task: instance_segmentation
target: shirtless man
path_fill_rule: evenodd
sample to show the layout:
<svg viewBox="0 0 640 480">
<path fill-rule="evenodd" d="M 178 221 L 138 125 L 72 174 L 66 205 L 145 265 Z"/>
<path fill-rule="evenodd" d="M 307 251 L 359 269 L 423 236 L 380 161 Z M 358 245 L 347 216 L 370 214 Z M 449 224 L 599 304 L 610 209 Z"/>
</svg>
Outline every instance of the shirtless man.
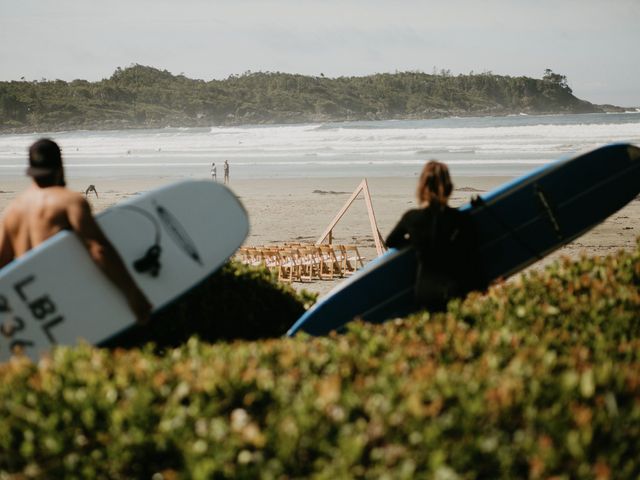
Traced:
<svg viewBox="0 0 640 480">
<path fill-rule="evenodd" d="M 96 185 L 90 184 L 87 189 L 86 189 L 84 194 L 85 198 L 88 198 L 89 193 L 93 192 L 94 193 L 95 193 L 96 198 L 99 198 L 97 190 L 95 186 Z"/>
<path fill-rule="evenodd" d="M 40 139 L 29 148 L 29 166 L 26 173 L 33 179 L 32 184 L 7 207 L 3 221 L 0 227 L 0 268 L 62 230 L 73 230 L 84 245 L 93 260 L 113 283 L 121 290 L 140 324 L 147 323 L 152 306 L 132 278 L 119 255 L 94 220 L 88 203 L 80 193 L 74 192 L 66 188 L 60 150 L 56 143 L 48 139 Z"/>
</svg>

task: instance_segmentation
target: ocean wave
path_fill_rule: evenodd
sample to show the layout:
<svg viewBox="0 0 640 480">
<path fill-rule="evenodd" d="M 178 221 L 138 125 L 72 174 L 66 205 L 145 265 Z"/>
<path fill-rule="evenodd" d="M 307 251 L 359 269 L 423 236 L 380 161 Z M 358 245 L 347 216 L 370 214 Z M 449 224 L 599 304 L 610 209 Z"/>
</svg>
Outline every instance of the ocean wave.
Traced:
<svg viewBox="0 0 640 480">
<path fill-rule="evenodd" d="M 627 142 L 640 144 L 640 112 L 631 114 L 506 117 L 328 123 L 322 124 L 247 126 L 141 130 L 68 132 L 52 136 L 60 142 L 67 165 L 75 168 L 120 167 L 194 168 L 227 159 L 235 165 L 307 165 L 417 165 L 430 157 L 436 157 L 454 165 L 538 165 L 570 152 L 589 149 L 609 142 Z M 24 168 L 28 146 L 41 135 L 9 135 L 0 135 L 0 169 Z"/>
<path fill-rule="evenodd" d="M 316 161 L 311 160 L 293 161 L 239 161 L 231 163 L 233 167 L 253 167 L 284 166 L 288 167 L 303 166 L 361 166 L 371 165 L 380 166 L 420 166 L 424 164 L 424 160 L 375 160 L 338 160 Z M 169 167 L 173 168 L 192 167 L 209 167 L 211 162 L 122 162 L 116 163 L 111 162 L 107 163 L 65 163 L 66 168 L 90 169 L 95 168 L 117 168 L 121 169 L 134 168 L 154 168 Z M 499 165 L 503 166 L 516 165 L 544 165 L 550 160 L 520 159 L 507 161 L 500 159 L 490 159 L 488 160 L 448 160 L 446 164 L 453 165 L 480 166 L 487 165 Z M 25 164 L 0 164 L 0 169 L 19 169 L 24 170 Z"/>
<path fill-rule="evenodd" d="M 418 150 L 412 153 L 415 155 L 428 155 L 451 154 L 475 154 L 476 150 L 471 148 L 459 147 L 452 147 L 448 148 L 444 148 L 438 149 L 438 148 Z"/>
</svg>

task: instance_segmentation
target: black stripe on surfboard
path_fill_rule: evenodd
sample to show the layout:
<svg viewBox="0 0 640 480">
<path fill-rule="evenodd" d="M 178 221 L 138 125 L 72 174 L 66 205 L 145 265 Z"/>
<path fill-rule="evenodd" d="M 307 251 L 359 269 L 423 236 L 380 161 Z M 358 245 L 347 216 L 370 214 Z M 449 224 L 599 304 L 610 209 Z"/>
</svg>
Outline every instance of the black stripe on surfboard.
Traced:
<svg viewBox="0 0 640 480">
<path fill-rule="evenodd" d="M 203 266 L 203 262 L 194 242 L 185 229 L 174 215 L 167 209 L 154 201 L 154 205 L 159 218 L 170 236 L 176 244 L 184 253 L 201 266 Z"/>
</svg>

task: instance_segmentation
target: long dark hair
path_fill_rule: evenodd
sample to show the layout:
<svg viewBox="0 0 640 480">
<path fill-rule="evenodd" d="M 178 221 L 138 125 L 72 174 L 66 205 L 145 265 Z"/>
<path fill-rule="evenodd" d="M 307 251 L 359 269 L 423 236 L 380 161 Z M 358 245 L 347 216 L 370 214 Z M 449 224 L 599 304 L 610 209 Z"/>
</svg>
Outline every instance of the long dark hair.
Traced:
<svg viewBox="0 0 640 480">
<path fill-rule="evenodd" d="M 421 206 L 425 206 L 435 204 L 442 206 L 446 205 L 453 189 L 453 185 L 449 173 L 448 167 L 443 163 L 433 160 L 425 164 L 421 174 L 416 193 L 418 202 Z"/>
</svg>

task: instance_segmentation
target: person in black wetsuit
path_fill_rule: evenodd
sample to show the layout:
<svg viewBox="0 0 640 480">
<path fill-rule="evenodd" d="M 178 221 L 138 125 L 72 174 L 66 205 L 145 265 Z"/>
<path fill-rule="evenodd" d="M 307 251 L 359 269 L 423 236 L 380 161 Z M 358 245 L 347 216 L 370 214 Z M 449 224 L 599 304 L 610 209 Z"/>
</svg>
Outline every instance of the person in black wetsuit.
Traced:
<svg viewBox="0 0 640 480">
<path fill-rule="evenodd" d="M 443 311 L 451 298 L 464 296 L 472 290 L 482 290 L 486 288 L 482 281 L 475 254 L 475 237 L 471 222 L 466 214 L 447 205 L 453 187 L 447 166 L 437 161 L 429 161 L 423 168 L 417 190 L 417 198 L 420 208 L 407 211 L 386 239 L 386 245 L 393 248 L 414 247 L 418 264 L 415 288 L 415 297 L 418 307 L 434 311 Z"/>
</svg>

